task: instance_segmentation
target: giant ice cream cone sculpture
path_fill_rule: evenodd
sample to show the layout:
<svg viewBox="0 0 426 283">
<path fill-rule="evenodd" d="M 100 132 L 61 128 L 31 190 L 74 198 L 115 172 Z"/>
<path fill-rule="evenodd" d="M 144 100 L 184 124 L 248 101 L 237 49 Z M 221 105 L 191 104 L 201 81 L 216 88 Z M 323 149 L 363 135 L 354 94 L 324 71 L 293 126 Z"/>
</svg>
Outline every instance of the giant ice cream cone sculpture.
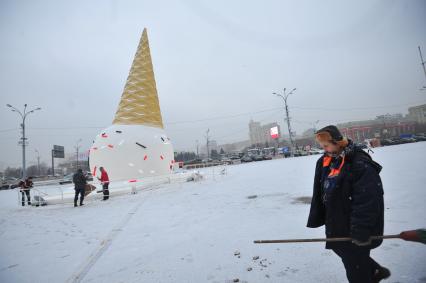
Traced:
<svg viewBox="0 0 426 283">
<path fill-rule="evenodd" d="M 119 180 L 126 181 L 148 177 L 170 174 L 174 160 L 172 145 L 164 130 L 159 103 L 146 28 L 144 29 L 118 108 L 112 125 L 101 132 L 96 138 L 90 150 L 89 158 L 91 170 L 94 176 L 99 176 L 99 167 L 104 167 L 108 173 L 111 181 Z"/>
</svg>

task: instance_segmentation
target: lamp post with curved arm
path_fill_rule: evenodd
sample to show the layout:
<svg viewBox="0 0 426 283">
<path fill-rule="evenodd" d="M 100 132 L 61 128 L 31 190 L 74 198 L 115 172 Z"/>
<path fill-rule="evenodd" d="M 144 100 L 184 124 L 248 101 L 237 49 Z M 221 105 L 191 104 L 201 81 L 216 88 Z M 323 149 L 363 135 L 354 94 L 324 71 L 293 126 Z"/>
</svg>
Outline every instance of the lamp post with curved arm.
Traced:
<svg viewBox="0 0 426 283">
<path fill-rule="evenodd" d="M 286 88 L 284 88 L 283 93 L 283 94 L 276 93 L 274 92 L 273 94 L 283 99 L 285 105 L 286 117 L 285 121 L 287 122 L 288 132 L 289 130 L 289 136 L 291 148 L 291 153 L 290 151 L 291 157 L 294 157 L 295 145 L 295 144 L 293 140 L 293 134 L 291 129 L 289 112 L 288 107 L 287 100 L 290 94 L 291 95 L 296 89 L 297 88 L 292 89 L 289 93 L 286 94 Z"/>
<path fill-rule="evenodd" d="M 22 179 L 26 179 L 26 157 L 25 159 L 26 141 L 27 139 L 25 135 L 25 122 L 28 115 L 42 109 L 39 107 L 35 108 L 31 110 L 27 111 L 27 104 L 24 104 L 24 108 L 22 112 L 20 111 L 15 107 L 10 104 L 5 105 L 10 108 L 12 112 L 15 112 L 19 114 L 22 119 L 21 127 L 22 129 L 22 135 L 21 139 L 22 147 Z"/>
</svg>

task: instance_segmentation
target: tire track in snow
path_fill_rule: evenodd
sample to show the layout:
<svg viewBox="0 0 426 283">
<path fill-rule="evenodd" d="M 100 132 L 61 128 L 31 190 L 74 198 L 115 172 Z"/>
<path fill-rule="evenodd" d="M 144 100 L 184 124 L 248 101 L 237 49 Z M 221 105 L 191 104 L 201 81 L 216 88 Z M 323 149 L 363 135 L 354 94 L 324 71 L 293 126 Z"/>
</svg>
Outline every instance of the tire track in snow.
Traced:
<svg viewBox="0 0 426 283">
<path fill-rule="evenodd" d="M 122 230 L 141 206 L 145 202 L 148 197 L 148 194 L 141 202 L 137 203 L 117 225 L 110 231 L 105 239 L 101 242 L 99 247 L 94 251 L 80 267 L 77 271 L 75 271 L 72 275 L 66 282 L 69 283 L 77 283 L 81 282 L 91 269 L 110 246 L 112 242 Z"/>
</svg>

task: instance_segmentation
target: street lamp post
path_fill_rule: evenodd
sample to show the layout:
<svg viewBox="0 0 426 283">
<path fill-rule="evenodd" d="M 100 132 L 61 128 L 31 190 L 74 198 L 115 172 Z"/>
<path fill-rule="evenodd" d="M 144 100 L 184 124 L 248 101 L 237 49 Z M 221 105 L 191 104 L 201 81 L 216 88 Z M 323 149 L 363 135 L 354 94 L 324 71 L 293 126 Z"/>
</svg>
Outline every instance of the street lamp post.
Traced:
<svg viewBox="0 0 426 283">
<path fill-rule="evenodd" d="M 317 130 L 317 126 L 320 121 L 318 120 L 316 120 L 313 124 L 313 128 L 314 134 L 314 136 Z"/>
<path fill-rule="evenodd" d="M 288 129 L 290 142 L 291 146 L 291 153 L 290 151 L 291 157 L 295 157 L 294 156 L 295 145 L 293 140 L 291 126 L 290 122 L 289 111 L 287 101 L 288 97 L 296 90 L 296 88 L 292 89 L 287 95 L 286 92 L 286 88 L 283 89 L 283 94 L 279 94 L 274 92 L 273 94 L 283 99 L 285 105 L 286 117 L 285 121 L 287 122 Z"/>
<path fill-rule="evenodd" d="M 313 122 L 313 131 L 314 141 L 314 145 L 317 146 L 317 142 L 315 136 L 317 131 L 317 127 L 319 122 L 319 120 L 315 120 L 317 121 Z"/>
<path fill-rule="evenodd" d="M 210 141 L 209 132 L 209 128 L 206 132 L 206 141 L 207 157 L 207 163 L 210 157 L 209 146 Z"/>
<path fill-rule="evenodd" d="M 41 174 L 40 167 L 40 155 L 38 150 L 36 148 L 35 151 L 37 154 L 37 158 L 38 172 L 38 176 L 42 175 Z"/>
<path fill-rule="evenodd" d="M 79 143 L 83 140 L 80 138 L 76 143 L 75 150 L 76 148 L 76 169 L 80 168 L 79 167 L 79 150 L 81 147 L 81 145 Z"/>
<path fill-rule="evenodd" d="M 9 104 L 5 105 L 10 108 L 12 112 L 16 112 L 21 116 L 22 120 L 21 126 L 22 130 L 22 136 L 21 140 L 22 146 L 22 179 L 26 179 L 26 161 L 25 156 L 26 144 L 25 129 L 25 125 L 26 117 L 30 114 L 42 109 L 38 107 L 29 111 L 27 111 L 27 104 L 24 104 L 24 108 L 23 112 L 20 111 L 15 107 Z"/>
</svg>

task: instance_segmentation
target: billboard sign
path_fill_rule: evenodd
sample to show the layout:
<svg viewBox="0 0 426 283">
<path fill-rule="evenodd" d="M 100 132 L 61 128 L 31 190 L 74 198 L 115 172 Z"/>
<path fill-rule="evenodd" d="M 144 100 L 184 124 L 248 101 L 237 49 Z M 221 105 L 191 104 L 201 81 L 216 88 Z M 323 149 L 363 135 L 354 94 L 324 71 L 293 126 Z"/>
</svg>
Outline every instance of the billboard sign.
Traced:
<svg viewBox="0 0 426 283">
<path fill-rule="evenodd" d="M 279 133 L 278 126 L 274 126 L 276 127 L 272 127 L 270 130 L 270 134 L 272 139 L 278 139 L 279 137 Z"/>
<path fill-rule="evenodd" d="M 54 147 L 52 151 L 52 154 L 54 158 L 64 158 L 64 146 L 62 146 L 54 145 Z"/>
</svg>

